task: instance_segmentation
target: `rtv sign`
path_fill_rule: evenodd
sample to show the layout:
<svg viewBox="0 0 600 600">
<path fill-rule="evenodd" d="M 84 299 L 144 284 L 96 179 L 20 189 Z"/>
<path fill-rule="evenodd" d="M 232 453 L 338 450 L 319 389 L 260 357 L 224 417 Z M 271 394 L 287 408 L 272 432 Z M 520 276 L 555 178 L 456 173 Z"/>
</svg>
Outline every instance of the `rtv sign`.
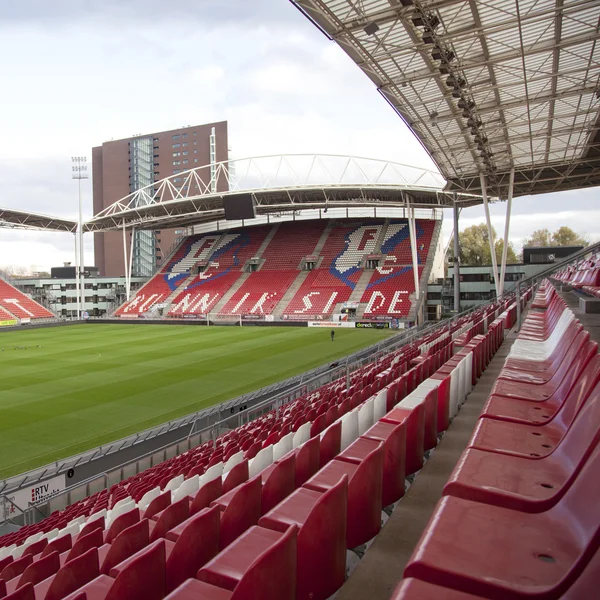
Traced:
<svg viewBox="0 0 600 600">
<path fill-rule="evenodd" d="M 64 474 L 54 478 L 26 487 L 11 493 L 7 493 L 4 498 L 0 498 L 0 519 L 5 520 L 19 515 L 33 504 L 37 504 L 45 501 L 52 497 L 53 495 L 66 489 L 65 475 Z"/>
</svg>

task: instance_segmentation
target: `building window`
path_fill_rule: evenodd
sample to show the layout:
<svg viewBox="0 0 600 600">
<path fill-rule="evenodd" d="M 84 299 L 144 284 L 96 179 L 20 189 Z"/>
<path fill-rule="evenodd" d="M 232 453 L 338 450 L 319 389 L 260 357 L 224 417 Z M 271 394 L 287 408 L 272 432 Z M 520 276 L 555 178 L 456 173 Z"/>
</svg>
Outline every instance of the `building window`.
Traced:
<svg viewBox="0 0 600 600">
<path fill-rule="evenodd" d="M 180 148 L 181 145 L 178 143 L 174 144 L 173 143 L 173 148 Z"/>
<path fill-rule="evenodd" d="M 180 165 L 182 163 L 179 161 L 173 161 L 173 165 L 176 166 Z"/>
<path fill-rule="evenodd" d="M 181 169 L 174 169 L 173 172 L 175 174 L 180 173 L 181 171 Z"/>
<path fill-rule="evenodd" d="M 195 131 L 193 133 L 195 137 L 197 134 L 197 132 Z"/>
<path fill-rule="evenodd" d="M 182 178 L 181 177 L 177 177 L 172 180 L 175 182 L 175 183 L 183 181 L 182 180 Z"/>
<path fill-rule="evenodd" d="M 186 156 L 190 153 L 187 151 L 183 151 L 182 154 L 184 156 Z"/>
<path fill-rule="evenodd" d="M 182 145 L 182 147 L 186 147 L 188 146 L 187 142 L 183 142 Z"/>
<path fill-rule="evenodd" d="M 184 159 L 182 162 L 183 165 L 188 164 L 189 160 L 188 162 L 188 159 Z"/>
<path fill-rule="evenodd" d="M 183 133 L 181 137 L 183 138 L 187 138 L 188 134 L 187 133 Z"/>
<path fill-rule="evenodd" d="M 194 160 L 194 163 L 198 163 L 198 159 L 196 157 Z"/>
<path fill-rule="evenodd" d="M 197 142 L 195 139 L 194 141 L 194 146 L 198 145 L 197 144 Z"/>
<path fill-rule="evenodd" d="M 197 150 L 195 148 L 194 153 L 195 154 L 197 154 Z"/>
<path fill-rule="evenodd" d="M 159 140 L 159 138 L 155 137 L 153 138 L 153 142 L 158 142 Z"/>
<path fill-rule="evenodd" d="M 178 135 L 173 135 L 172 138 L 174 140 L 179 140 L 180 136 L 177 134 Z"/>
<path fill-rule="evenodd" d="M 177 157 L 181 155 L 181 153 L 179 152 L 174 152 L 173 155 L 173 157 Z"/>
</svg>

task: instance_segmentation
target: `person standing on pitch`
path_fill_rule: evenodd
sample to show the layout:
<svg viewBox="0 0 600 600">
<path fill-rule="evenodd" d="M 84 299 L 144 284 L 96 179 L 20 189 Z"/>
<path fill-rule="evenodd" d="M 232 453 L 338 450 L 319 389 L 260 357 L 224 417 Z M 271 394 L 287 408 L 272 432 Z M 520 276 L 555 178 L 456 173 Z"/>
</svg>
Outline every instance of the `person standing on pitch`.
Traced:
<svg viewBox="0 0 600 600">
<path fill-rule="evenodd" d="M 332 329 L 330 333 L 331 337 L 331 341 L 333 342 L 334 341 L 335 331 L 333 330 Z"/>
</svg>

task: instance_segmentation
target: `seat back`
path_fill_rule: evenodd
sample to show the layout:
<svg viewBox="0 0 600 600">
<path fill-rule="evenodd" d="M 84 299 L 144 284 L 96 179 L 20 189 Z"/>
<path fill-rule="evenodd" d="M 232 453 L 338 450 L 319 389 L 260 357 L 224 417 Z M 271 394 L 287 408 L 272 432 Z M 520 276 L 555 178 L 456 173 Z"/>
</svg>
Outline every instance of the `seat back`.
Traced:
<svg viewBox="0 0 600 600">
<path fill-rule="evenodd" d="M 260 476 L 257 476 L 240 485 L 234 493 L 228 505 L 223 512 L 221 516 L 220 539 L 220 549 L 224 548 L 250 527 L 256 524 L 261 515 L 261 492 L 262 484 Z"/>
<path fill-rule="evenodd" d="M 64 535 L 59 538 L 56 538 L 45 547 L 40 556 L 42 558 L 55 551 L 60 553 L 65 552 L 71 549 L 72 545 L 72 535 Z"/>
<path fill-rule="evenodd" d="M 190 514 L 194 514 L 209 506 L 215 500 L 222 495 L 222 477 L 218 477 L 213 479 L 202 485 L 192 501 L 190 508 Z"/>
<path fill-rule="evenodd" d="M 136 524 L 122 531 L 114 540 L 101 566 L 100 571 L 103 574 L 108 575 L 112 567 L 113 567 L 145 547 L 149 544 L 149 523 L 148 519 L 143 519 Z"/>
<path fill-rule="evenodd" d="M 91 548 L 76 558 L 66 563 L 57 573 L 53 579 L 44 597 L 44 600 L 61 600 L 66 596 L 74 592 L 91 581 L 99 575 L 99 565 L 98 552 L 97 548 Z"/>
<path fill-rule="evenodd" d="M 248 459 L 243 459 L 242 461 L 236 464 L 231 469 L 225 476 L 222 487 L 222 493 L 224 494 L 233 489 L 242 483 L 248 480 L 249 476 L 249 472 Z"/>
<path fill-rule="evenodd" d="M 137 507 L 133 509 L 121 514 L 115 519 L 113 521 L 106 535 L 105 543 L 111 543 L 119 533 L 128 527 L 140 521 L 140 512 Z"/>
<path fill-rule="evenodd" d="M 48 538 L 43 538 L 29 545 L 23 552 L 22 556 L 31 555 L 35 556 L 43 551 L 48 544 Z"/>
<path fill-rule="evenodd" d="M 163 511 L 170 505 L 171 501 L 171 491 L 165 491 L 151 501 L 143 515 L 143 518 L 148 519 L 157 514 Z"/>
<path fill-rule="evenodd" d="M 161 539 L 156 541 L 151 544 L 120 571 L 104 600 L 150 600 L 162 600 L 166 594 L 166 556 L 165 541 Z"/>
<path fill-rule="evenodd" d="M 22 557 L 16 560 L 14 560 L 0 572 L 0 579 L 7 581 L 22 574 L 28 566 L 32 564 L 33 560 L 33 556 L 30 554 Z"/>
<path fill-rule="evenodd" d="M 187 519 L 190 515 L 190 507 L 188 498 L 187 496 L 168 506 L 160 515 L 152 531 L 150 538 L 150 543 L 165 537 L 167 532 Z"/>
<path fill-rule="evenodd" d="M 83 536 L 80 534 L 75 543 L 67 555 L 66 562 L 68 562 L 72 560 L 91 549 L 100 547 L 104 543 L 103 534 L 103 529 L 98 528 Z"/>
<path fill-rule="evenodd" d="M 187 579 L 194 577 L 199 569 L 216 555 L 219 551 L 220 517 L 220 510 L 218 506 L 203 510 L 188 519 L 184 528 L 168 557 L 166 564 L 166 584 L 168 594 Z"/>
<path fill-rule="evenodd" d="M 41 581 L 55 574 L 60 569 L 60 560 L 59 553 L 55 551 L 43 558 L 41 558 L 28 566 L 20 577 L 17 587 L 21 587 L 27 583 L 32 583 L 34 586 Z"/>
<path fill-rule="evenodd" d="M 36 600 L 35 598 L 34 585 L 31 583 L 27 583 L 16 590 L 5 598 L 5 600 Z"/>
<path fill-rule="evenodd" d="M 273 469 L 264 483 L 262 487 L 261 496 L 261 514 L 265 514 L 295 490 L 296 469 L 296 455 L 291 453 L 275 464 Z"/>
<path fill-rule="evenodd" d="M 320 443 L 320 459 L 319 464 L 321 468 L 337 455 L 341 450 L 342 423 L 341 419 L 327 428 L 322 437 Z"/>
<path fill-rule="evenodd" d="M 95 530 L 99 528 L 104 530 L 105 526 L 105 520 L 104 516 L 99 518 L 91 521 L 92 522 L 88 521 L 80 531 L 78 537 L 80 539 Z"/>
<path fill-rule="evenodd" d="M 295 451 L 296 459 L 296 487 L 300 487 L 303 484 L 318 471 L 320 459 L 320 438 L 317 436 L 310 439 Z"/>
<path fill-rule="evenodd" d="M 296 542 L 298 529 L 296 525 L 291 525 L 279 540 L 258 556 L 243 575 L 231 596 L 231 600 L 245 600 L 249 598 L 259 598 L 263 600 L 278 600 L 295 597 L 296 583 L 297 553 Z"/>
</svg>

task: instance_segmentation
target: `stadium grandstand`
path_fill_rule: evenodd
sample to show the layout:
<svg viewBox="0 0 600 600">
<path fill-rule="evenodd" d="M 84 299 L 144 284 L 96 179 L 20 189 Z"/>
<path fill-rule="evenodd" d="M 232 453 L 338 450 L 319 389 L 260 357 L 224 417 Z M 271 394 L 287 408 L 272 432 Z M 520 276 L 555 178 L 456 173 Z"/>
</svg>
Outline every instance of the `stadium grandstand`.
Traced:
<svg viewBox="0 0 600 600">
<path fill-rule="evenodd" d="M 600 5 L 595 0 L 549 2 L 378 0 L 291 0 L 300 12 L 355 61 L 432 155 L 440 173 L 356 157 L 307 155 L 263 157 L 215 163 L 180 173 L 181 186 L 170 177 L 134 191 L 82 224 L 14 211 L 0 211 L 0 225 L 84 232 L 122 232 L 127 299 L 109 318 L 80 325 L 91 338 L 100 327 L 126 327 L 131 332 L 159 322 L 162 330 L 187 322 L 201 334 L 247 330 L 207 325 L 253 325 L 252 332 L 287 324 L 300 327 L 344 328 L 398 328 L 378 343 L 304 373 L 73 456 L 65 456 L 0 482 L 0 513 L 6 533 L 0 536 L 0 598 L 7 600 L 190 600 L 425 600 L 598 599 L 600 586 L 600 361 L 600 243 L 589 245 L 505 290 L 506 253 L 493 267 L 496 298 L 469 311 L 459 312 L 459 265 L 455 270 L 455 315 L 438 323 L 425 323 L 423 298 L 438 249 L 443 210 L 452 210 L 457 231 L 460 209 L 483 203 L 495 261 L 488 202 L 507 201 L 505 243 L 508 239 L 512 204 L 525 195 L 600 185 L 598 142 Z M 134 232 L 163 227 L 185 231 L 152 277 L 134 294 L 130 288 Z M 33 327 L 47 315 L 8 283 L 0 285 L 0 317 Z M 247 343 L 238 358 L 258 349 Z"/>
</svg>

